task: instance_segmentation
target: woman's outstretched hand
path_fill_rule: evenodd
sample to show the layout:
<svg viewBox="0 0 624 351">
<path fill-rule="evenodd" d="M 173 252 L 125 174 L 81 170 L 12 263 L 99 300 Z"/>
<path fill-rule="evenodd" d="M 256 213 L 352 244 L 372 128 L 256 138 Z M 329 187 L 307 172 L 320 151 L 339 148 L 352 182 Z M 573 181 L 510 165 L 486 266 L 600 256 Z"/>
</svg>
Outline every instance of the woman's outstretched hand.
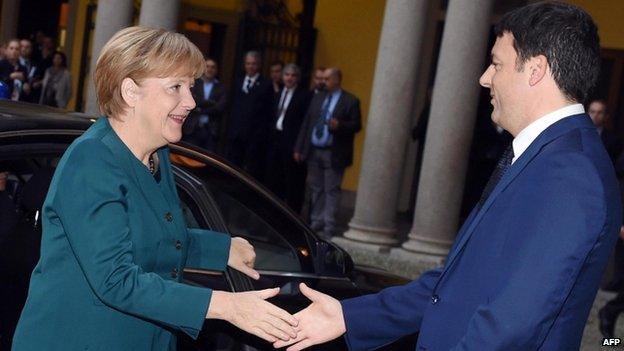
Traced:
<svg viewBox="0 0 624 351">
<path fill-rule="evenodd" d="M 279 292 L 279 288 L 269 289 L 254 291 L 234 293 L 214 290 L 206 318 L 222 319 L 245 331 L 255 335 L 265 340 L 273 343 L 279 340 L 288 341 L 297 337 L 296 328 L 298 324 L 298 320 L 286 311 L 264 300 L 277 295 Z"/>
</svg>

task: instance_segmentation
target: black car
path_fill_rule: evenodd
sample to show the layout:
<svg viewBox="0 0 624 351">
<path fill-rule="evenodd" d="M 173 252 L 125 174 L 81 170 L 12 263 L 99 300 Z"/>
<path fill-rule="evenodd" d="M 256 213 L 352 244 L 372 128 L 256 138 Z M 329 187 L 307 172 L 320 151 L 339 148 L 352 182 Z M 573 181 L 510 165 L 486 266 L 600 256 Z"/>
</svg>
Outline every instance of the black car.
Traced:
<svg viewBox="0 0 624 351">
<path fill-rule="evenodd" d="M 313 288 L 340 299 L 377 291 L 388 285 L 405 284 L 406 280 L 372 268 L 354 266 L 350 256 L 339 247 L 318 237 L 294 212 L 246 174 L 218 156 L 184 143 L 170 145 L 171 157 L 176 184 L 188 227 L 205 228 L 243 237 L 251 242 L 257 253 L 256 266 L 261 275 L 260 280 L 255 281 L 232 269 L 222 272 L 188 269 L 183 273 L 186 283 L 209 287 L 217 290 L 244 291 L 280 287 L 280 294 L 270 301 L 294 314 L 310 303 L 299 291 L 298 284 L 304 282 Z M 38 260 L 41 235 L 40 213 L 55 167 L 66 148 L 95 121 L 95 117 L 36 105 L 0 100 L 0 172 L 9 171 L 9 176 L 3 202 L 0 202 L 0 324 L 0 349 L 9 349 L 13 331 L 26 297 L 30 274 Z M 179 343 L 182 350 L 257 350 L 272 349 L 271 345 L 224 322 L 207 320 L 198 342 L 182 337 Z M 414 349 L 415 335 L 401 340 L 383 348 L 387 350 Z M 347 345 L 340 339 L 315 348 L 325 350 L 344 350 Z"/>
</svg>

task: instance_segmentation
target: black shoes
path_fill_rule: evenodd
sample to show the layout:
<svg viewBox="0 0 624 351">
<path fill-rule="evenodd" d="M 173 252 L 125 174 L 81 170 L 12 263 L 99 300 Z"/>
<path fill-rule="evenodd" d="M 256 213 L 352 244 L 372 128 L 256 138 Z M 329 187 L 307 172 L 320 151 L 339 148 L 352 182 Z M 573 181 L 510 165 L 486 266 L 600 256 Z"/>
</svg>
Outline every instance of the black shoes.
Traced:
<svg viewBox="0 0 624 351">
<path fill-rule="evenodd" d="M 614 332 L 615 324 L 617 319 L 617 315 L 612 316 L 604 307 L 599 310 L 598 314 L 599 324 L 599 329 L 604 338 L 614 338 Z"/>
</svg>

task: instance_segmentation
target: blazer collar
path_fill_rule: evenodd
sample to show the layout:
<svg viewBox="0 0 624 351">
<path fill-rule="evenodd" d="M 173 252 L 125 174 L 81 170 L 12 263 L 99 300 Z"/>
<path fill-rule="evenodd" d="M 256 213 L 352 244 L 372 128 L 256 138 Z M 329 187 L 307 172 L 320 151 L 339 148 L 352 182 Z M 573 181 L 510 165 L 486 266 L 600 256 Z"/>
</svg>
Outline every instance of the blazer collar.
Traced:
<svg viewBox="0 0 624 351">
<path fill-rule="evenodd" d="M 471 236 L 483 216 L 489 209 L 498 196 L 521 172 L 534 158 L 542 149 L 546 145 L 552 141 L 572 130 L 577 129 L 595 128 L 587 114 L 580 114 L 567 117 L 555 123 L 542 132 L 531 144 L 520 157 L 512 164 L 493 190 L 490 195 L 481 208 L 477 210 L 476 214 L 468 225 L 466 231 L 459 239 L 460 241 L 454 246 L 454 250 L 450 252 L 443 273 L 439 280 L 440 282 L 442 277 L 451 266 Z"/>
</svg>

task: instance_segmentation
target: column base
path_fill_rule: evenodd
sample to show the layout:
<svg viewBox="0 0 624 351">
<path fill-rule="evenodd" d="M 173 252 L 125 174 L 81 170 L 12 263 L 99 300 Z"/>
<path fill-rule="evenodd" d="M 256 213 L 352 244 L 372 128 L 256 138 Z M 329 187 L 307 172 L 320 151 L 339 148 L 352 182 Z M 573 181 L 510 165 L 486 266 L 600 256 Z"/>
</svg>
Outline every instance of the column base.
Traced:
<svg viewBox="0 0 624 351">
<path fill-rule="evenodd" d="M 349 225 L 350 229 L 343 234 L 344 238 L 358 242 L 369 244 L 372 244 L 384 246 L 394 246 L 398 244 L 398 240 L 394 236 L 396 233 L 396 228 L 385 228 L 366 226 L 356 224 L 352 221 Z"/>
<path fill-rule="evenodd" d="M 418 254 L 411 253 L 397 247 L 393 248 L 386 246 L 359 242 L 342 237 L 333 237 L 332 242 L 347 251 L 357 266 L 365 266 L 374 267 L 388 272 L 393 275 L 404 277 L 410 279 L 416 279 L 424 272 L 441 265 L 441 257 L 437 257 L 437 260 L 432 260 L 430 255 Z M 397 254 L 395 251 L 402 251 L 403 254 Z"/>
<path fill-rule="evenodd" d="M 434 255 L 409 251 L 403 248 L 393 248 L 390 252 L 390 258 L 395 261 L 404 262 L 409 262 L 414 265 L 420 268 L 419 275 L 428 270 L 436 268 L 445 264 L 445 256 Z"/>
<path fill-rule="evenodd" d="M 452 241 L 442 240 L 438 240 L 415 235 L 409 234 L 409 240 L 402 244 L 402 248 L 407 251 L 414 253 L 419 253 L 428 255 L 445 257 L 448 253 L 453 243 Z"/>
</svg>

